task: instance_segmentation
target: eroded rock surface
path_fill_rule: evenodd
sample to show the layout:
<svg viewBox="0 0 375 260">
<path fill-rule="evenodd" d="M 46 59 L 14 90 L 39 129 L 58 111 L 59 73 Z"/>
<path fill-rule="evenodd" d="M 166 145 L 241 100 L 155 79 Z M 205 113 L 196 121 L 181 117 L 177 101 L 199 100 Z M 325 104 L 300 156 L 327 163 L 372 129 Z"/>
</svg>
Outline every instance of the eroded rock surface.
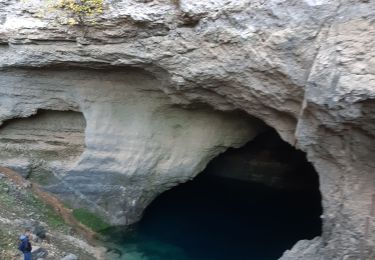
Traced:
<svg viewBox="0 0 375 260">
<path fill-rule="evenodd" d="M 205 174 L 217 176 L 227 179 L 239 180 L 244 182 L 257 183 L 265 185 L 277 190 L 304 191 L 309 191 L 313 193 L 318 193 L 319 181 L 318 176 L 313 166 L 308 162 L 304 153 L 296 149 L 289 144 L 280 139 L 279 135 L 272 129 L 266 129 L 252 140 L 242 147 L 235 149 L 229 149 L 224 153 L 211 160 L 205 170 Z"/>
<path fill-rule="evenodd" d="M 82 111 L 86 119 L 86 149 L 72 169 L 54 168 L 64 177 L 68 187 L 74 182 L 77 192 L 82 192 L 91 201 L 97 199 L 98 189 L 86 184 L 95 176 L 102 187 L 103 198 L 117 198 L 115 207 L 123 210 L 116 211 L 114 224 L 137 218 L 151 197 L 143 194 L 155 194 L 174 184 L 194 176 L 211 157 L 230 146 L 239 145 L 255 133 L 251 123 L 245 128 L 245 119 L 224 115 L 211 110 L 190 110 L 197 105 L 208 104 L 217 110 L 232 110 L 239 109 L 259 118 L 277 130 L 284 140 L 305 151 L 319 173 L 324 210 L 323 236 L 310 242 L 302 241 L 284 259 L 362 259 L 374 257 L 375 220 L 371 209 L 375 203 L 374 147 L 375 121 L 375 74 L 374 70 L 375 50 L 375 1 L 346 0 L 262 1 L 239 0 L 227 1 L 164 0 L 144 1 L 112 1 L 98 24 L 84 30 L 54 23 L 52 14 L 41 19 L 37 17 L 41 6 L 41 1 L 17 1 L 9 0 L 0 2 L 0 101 L 0 121 L 21 117 L 27 117 L 42 109 Z M 81 72 L 71 66 L 114 69 L 120 72 Z M 144 78 L 124 67 L 139 67 L 151 74 Z M 50 190 L 68 198 L 58 185 L 51 185 Z M 119 176 L 118 181 L 127 185 L 114 186 L 109 176 Z M 125 86 L 145 85 L 147 91 L 133 90 Z M 66 67 L 58 71 L 50 72 L 47 68 L 53 66 Z M 95 204 L 106 205 L 100 198 Z M 43 70 L 30 70 L 40 66 Z"/>
<path fill-rule="evenodd" d="M 48 182 L 48 178 L 53 177 L 45 173 L 53 166 L 45 164 L 62 163 L 67 163 L 77 160 L 84 150 L 84 139 L 85 121 L 81 113 L 70 111 L 47 111 L 39 110 L 36 115 L 25 118 L 8 120 L 0 129 L 0 145 L 1 149 L 0 154 L 3 166 L 9 166 L 15 169 L 25 177 L 35 178 L 43 182 Z"/>
<path fill-rule="evenodd" d="M 113 224 L 129 224 L 138 220 L 144 208 L 159 193 L 198 174 L 212 158 L 229 147 L 238 147 L 255 136 L 262 128 L 263 123 L 238 112 L 216 112 L 211 108 L 201 106 L 188 109 L 175 106 L 165 93 L 160 90 L 160 81 L 141 70 L 99 71 L 78 69 L 69 71 L 44 69 L 31 71 L 21 70 L 1 73 L 3 80 L 0 84 L 0 98 L 7 106 L 8 111 L 18 111 L 17 119 L 6 120 L 0 132 L 0 145 L 5 148 L 1 153 L 3 163 L 16 169 L 28 166 L 30 178 L 37 180 L 47 189 L 66 201 L 70 206 L 89 208 Z"/>
</svg>

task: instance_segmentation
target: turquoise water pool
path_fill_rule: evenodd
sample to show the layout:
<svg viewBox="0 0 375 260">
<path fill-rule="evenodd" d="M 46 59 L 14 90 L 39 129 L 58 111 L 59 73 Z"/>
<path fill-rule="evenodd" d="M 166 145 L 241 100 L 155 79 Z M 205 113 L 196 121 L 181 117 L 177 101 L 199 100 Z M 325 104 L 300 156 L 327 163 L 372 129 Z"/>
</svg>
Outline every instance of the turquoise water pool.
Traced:
<svg viewBox="0 0 375 260">
<path fill-rule="evenodd" d="M 277 190 L 258 184 L 242 182 L 213 176 L 203 173 L 192 181 L 178 186 L 162 194 L 150 205 L 141 221 L 127 232 L 119 231 L 110 231 L 109 240 L 107 244 L 118 256 L 121 252 L 121 257 L 113 257 L 113 259 L 136 260 L 165 260 L 169 259 L 178 260 L 240 260 L 244 259 L 255 260 L 278 259 L 286 249 L 291 248 L 299 239 L 310 239 L 321 234 L 321 221 L 319 217 L 321 213 L 320 196 L 319 192 L 287 191 Z"/>
</svg>

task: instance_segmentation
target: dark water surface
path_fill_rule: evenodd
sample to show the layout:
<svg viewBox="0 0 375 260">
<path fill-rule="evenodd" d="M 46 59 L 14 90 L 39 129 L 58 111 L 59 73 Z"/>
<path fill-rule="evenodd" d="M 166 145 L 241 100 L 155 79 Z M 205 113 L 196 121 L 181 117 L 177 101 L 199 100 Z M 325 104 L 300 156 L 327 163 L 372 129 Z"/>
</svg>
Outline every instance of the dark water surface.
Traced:
<svg viewBox="0 0 375 260">
<path fill-rule="evenodd" d="M 321 213 L 320 195 L 318 191 L 312 192 L 276 190 L 259 184 L 242 182 L 208 175 L 203 173 L 193 180 L 168 191 L 158 197 L 149 207 L 140 223 L 125 235 L 121 232 L 112 232 L 111 237 L 111 246 L 123 250 L 121 259 L 128 260 L 139 260 L 143 259 L 158 260 L 184 260 L 188 259 L 205 260 L 259 260 L 278 259 L 286 249 L 290 249 L 299 239 L 310 239 L 321 234 L 321 222 L 319 217 Z"/>
</svg>

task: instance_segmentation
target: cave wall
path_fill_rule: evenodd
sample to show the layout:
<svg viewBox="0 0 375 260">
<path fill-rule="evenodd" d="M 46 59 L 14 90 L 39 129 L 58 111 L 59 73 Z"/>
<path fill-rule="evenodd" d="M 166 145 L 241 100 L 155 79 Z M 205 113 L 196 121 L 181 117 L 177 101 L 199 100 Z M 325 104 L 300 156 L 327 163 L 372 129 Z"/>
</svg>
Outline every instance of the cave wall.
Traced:
<svg viewBox="0 0 375 260">
<path fill-rule="evenodd" d="M 32 115 L 37 107 L 56 107 L 63 109 L 82 110 L 87 121 L 87 129 L 100 125 L 98 121 L 87 119 L 107 116 L 105 106 L 97 110 L 86 109 L 92 102 L 83 103 L 75 101 L 79 95 L 83 100 L 87 93 L 76 94 L 76 88 L 69 92 L 60 92 L 61 97 L 42 102 L 37 94 L 9 102 L 9 86 L 20 86 L 17 90 L 22 92 L 22 85 L 11 80 L 5 70 L 21 67 L 78 66 L 93 68 L 135 66 L 148 71 L 160 82 L 160 87 L 170 98 L 174 104 L 184 106 L 206 103 L 218 110 L 240 109 L 259 118 L 277 130 L 283 139 L 306 152 L 309 159 L 319 173 L 324 210 L 324 227 L 322 237 L 309 241 L 302 241 L 284 255 L 283 259 L 358 259 L 374 255 L 374 235 L 375 223 L 370 211 L 374 201 L 375 186 L 374 137 L 375 122 L 374 118 L 375 76 L 373 63 L 375 55 L 374 1 L 344 0 L 319 1 L 315 0 L 287 1 L 280 0 L 264 1 L 237 0 L 229 1 L 208 1 L 180 0 L 178 5 L 164 0 L 144 1 L 112 1 L 99 23 L 83 31 L 79 28 L 54 24 L 53 17 L 38 18 L 41 1 L 35 0 L 24 2 L 10 0 L 0 3 L 0 63 L 2 88 L 0 112 L 1 120 Z M 54 86 L 53 90 L 42 94 L 48 95 L 65 86 L 53 75 L 47 85 Z M 32 82 L 36 76 L 35 72 L 29 72 L 22 82 Z M 79 83 L 83 85 L 92 78 L 81 76 Z M 175 175 L 176 182 L 185 180 L 185 175 Z M 143 204 L 139 203 L 123 205 L 133 209 Z M 149 187 L 140 178 L 134 182 Z M 118 90 L 115 97 L 123 97 Z M 133 164 L 132 168 L 137 169 L 139 164 Z M 82 160 L 81 167 L 87 164 Z"/>
<path fill-rule="evenodd" d="M 205 170 L 205 174 L 217 176 L 227 179 L 239 180 L 245 182 L 262 184 L 276 190 L 299 191 L 309 191 L 315 194 L 319 188 L 319 178 L 312 164 L 307 161 L 306 154 L 282 140 L 275 130 L 266 127 L 263 132 L 259 133 L 255 138 L 240 148 L 230 148 L 224 153 L 219 155 L 209 162 Z"/>
<path fill-rule="evenodd" d="M 77 112 L 67 111 L 39 110 L 35 115 L 25 118 L 18 118 L 9 120 L 0 127 L 0 151 L 1 165 L 8 166 L 20 173 L 26 178 L 37 179 L 44 183 L 50 182 L 56 178 L 48 171 L 56 165 L 67 165 L 77 160 L 83 152 L 85 148 L 84 141 L 85 120 L 82 114 Z"/>
<path fill-rule="evenodd" d="M 31 172 L 31 178 L 40 182 L 45 189 L 57 195 L 73 208 L 85 207 L 98 214 L 113 225 L 130 224 L 140 219 L 143 210 L 153 198 L 168 188 L 192 178 L 201 171 L 211 159 L 228 148 L 241 146 L 264 128 L 261 122 L 238 112 L 227 113 L 216 112 L 211 108 L 201 106 L 188 108 L 176 107 L 160 89 L 160 82 L 145 71 L 132 69 L 118 71 L 73 69 L 67 70 L 56 69 L 44 70 L 19 70 L 4 72 L 0 75 L 0 99 L 8 113 L 2 113 L 3 118 L 16 117 L 16 119 L 8 119 L 0 129 L 0 146 L 9 148 L 9 152 L 4 151 L 0 152 L 2 164 L 23 172 Z M 63 140 L 69 143 L 63 150 L 52 144 Z M 10 140 L 22 143 L 21 154 L 14 145 L 9 147 Z M 57 112 L 68 110 L 81 112 Z"/>
</svg>

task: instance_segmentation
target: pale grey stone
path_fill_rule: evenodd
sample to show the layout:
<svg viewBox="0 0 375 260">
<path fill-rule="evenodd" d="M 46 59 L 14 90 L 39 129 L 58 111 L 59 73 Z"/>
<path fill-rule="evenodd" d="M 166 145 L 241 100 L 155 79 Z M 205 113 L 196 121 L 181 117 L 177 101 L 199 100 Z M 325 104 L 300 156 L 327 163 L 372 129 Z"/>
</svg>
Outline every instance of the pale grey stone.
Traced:
<svg viewBox="0 0 375 260">
<path fill-rule="evenodd" d="M 71 253 L 69 253 L 69 254 L 65 256 L 62 258 L 60 259 L 63 260 L 78 260 L 79 258 L 75 255 Z"/>
<path fill-rule="evenodd" d="M 45 187 L 65 199 L 90 208 L 114 224 L 131 223 L 139 219 L 143 210 L 155 196 L 166 189 L 195 176 L 210 159 L 228 147 L 239 146 L 252 138 L 259 130 L 260 123 L 239 115 L 233 116 L 218 111 L 241 110 L 260 119 L 277 130 L 283 139 L 306 152 L 319 174 L 324 211 L 323 237 L 310 241 L 302 241 L 284 255 L 284 259 L 363 259 L 374 256 L 375 225 L 371 210 L 375 202 L 374 150 L 375 120 L 375 1 L 336 0 L 272 1 L 229 0 L 204 1 L 180 0 L 178 5 L 169 1 L 114 1 L 96 26 L 82 30 L 76 27 L 56 25 L 50 16 L 41 19 L 36 17 L 41 1 L 0 1 L 0 121 L 31 116 L 39 109 L 81 112 L 86 120 L 84 150 L 78 157 L 42 162 L 60 182 Z M 203 103 L 216 110 L 202 108 Z M 92 72 L 87 68 L 106 69 Z"/>
</svg>

